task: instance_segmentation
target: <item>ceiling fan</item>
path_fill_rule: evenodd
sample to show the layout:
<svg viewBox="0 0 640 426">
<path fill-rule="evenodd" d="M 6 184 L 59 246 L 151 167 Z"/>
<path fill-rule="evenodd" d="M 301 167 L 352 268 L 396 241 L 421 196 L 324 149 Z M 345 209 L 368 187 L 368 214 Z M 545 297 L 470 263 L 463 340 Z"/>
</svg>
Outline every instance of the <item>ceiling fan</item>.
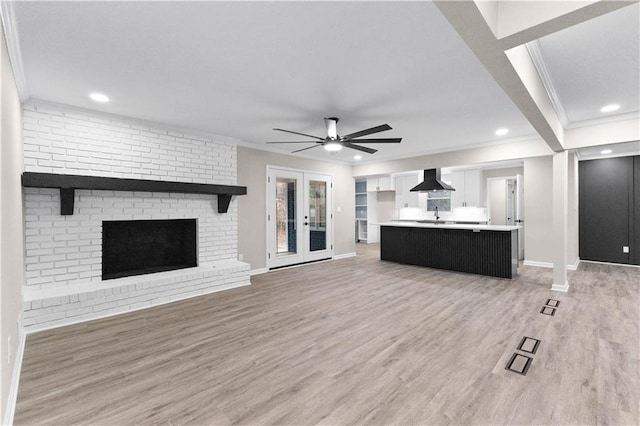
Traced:
<svg viewBox="0 0 640 426">
<path fill-rule="evenodd" d="M 289 141 L 267 142 L 269 144 L 283 144 L 285 143 L 308 144 L 312 143 L 316 145 L 292 151 L 294 153 L 317 147 L 322 146 L 328 151 L 339 151 L 344 147 L 372 154 L 378 150 L 354 144 L 358 143 L 400 143 L 403 138 L 355 139 L 357 138 L 393 129 L 387 124 L 381 125 L 342 136 L 337 135 L 337 123 L 339 119 L 335 117 L 324 118 L 327 131 L 327 135 L 325 138 L 283 129 L 275 128 L 273 130 L 300 135 L 315 139 L 312 141 Z"/>
</svg>

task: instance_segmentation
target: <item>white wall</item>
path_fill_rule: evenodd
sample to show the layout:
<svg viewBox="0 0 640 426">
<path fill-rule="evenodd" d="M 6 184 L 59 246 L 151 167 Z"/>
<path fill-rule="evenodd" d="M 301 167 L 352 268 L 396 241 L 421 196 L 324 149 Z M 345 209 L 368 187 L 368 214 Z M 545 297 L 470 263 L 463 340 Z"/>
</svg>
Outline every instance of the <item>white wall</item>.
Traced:
<svg viewBox="0 0 640 426">
<path fill-rule="evenodd" d="M 238 184 L 248 187 L 248 195 L 238 198 L 239 253 L 243 255 L 244 261 L 250 263 L 252 270 L 259 270 L 266 267 L 266 166 L 271 165 L 333 174 L 334 190 L 334 255 L 345 255 L 355 252 L 355 181 L 352 176 L 351 166 L 319 161 L 238 146 Z"/>
<path fill-rule="evenodd" d="M 399 173 L 416 170 L 447 167 L 473 165 L 508 160 L 513 160 L 552 155 L 552 151 L 542 139 L 538 138 L 527 141 L 521 142 L 513 142 L 506 144 L 460 150 L 396 160 L 358 164 L 353 167 L 353 176 L 357 177 L 384 174 Z"/>
<path fill-rule="evenodd" d="M 0 163 L 0 312 L 1 319 L 0 356 L 1 385 L 0 390 L 1 418 L 9 421 L 7 413 L 12 411 L 14 395 L 11 394 L 12 377 L 19 367 L 16 363 L 19 343 L 21 339 L 21 329 L 19 325 L 22 303 L 21 291 L 24 275 L 22 209 L 22 190 L 20 181 L 22 170 L 22 139 L 21 106 L 4 38 L 4 33 L 0 25 L 1 57 L 0 61 L 1 75 L 0 93 L 1 97 L 0 112 L 0 134 L 1 138 Z"/>
<path fill-rule="evenodd" d="M 553 245 L 553 199 L 552 195 L 553 185 L 553 169 L 552 156 L 525 159 L 524 168 L 524 179 L 525 239 L 525 261 L 531 262 L 548 263 L 553 263 L 552 249 Z"/>
</svg>

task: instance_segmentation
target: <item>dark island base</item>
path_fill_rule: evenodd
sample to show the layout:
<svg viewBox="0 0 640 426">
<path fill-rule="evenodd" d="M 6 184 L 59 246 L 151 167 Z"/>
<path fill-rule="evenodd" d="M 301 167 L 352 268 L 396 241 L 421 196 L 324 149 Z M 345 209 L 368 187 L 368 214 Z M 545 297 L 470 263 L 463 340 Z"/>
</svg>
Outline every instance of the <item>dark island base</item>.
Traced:
<svg viewBox="0 0 640 426">
<path fill-rule="evenodd" d="M 501 231 L 483 230 L 479 232 L 471 230 L 455 229 L 381 226 L 380 252 L 382 260 L 394 261 L 401 263 L 504 278 L 511 278 L 516 275 L 518 262 L 517 253 L 517 231 Z"/>
</svg>

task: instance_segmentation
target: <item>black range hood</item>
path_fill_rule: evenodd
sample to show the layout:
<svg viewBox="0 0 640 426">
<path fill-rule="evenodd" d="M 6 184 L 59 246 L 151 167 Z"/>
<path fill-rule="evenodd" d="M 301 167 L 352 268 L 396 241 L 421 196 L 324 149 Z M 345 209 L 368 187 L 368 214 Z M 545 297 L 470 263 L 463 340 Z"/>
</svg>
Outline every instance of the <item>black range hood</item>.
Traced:
<svg viewBox="0 0 640 426">
<path fill-rule="evenodd" d="M 441 181 L 441 169 L 428 169 L 424 171 L 424 181 L 414 187 L 410 189 L 410 191 L 419 192 L 437 191 L 444 190 L 455 191 L 455 189 L 449 185 Z"/>
</svg>

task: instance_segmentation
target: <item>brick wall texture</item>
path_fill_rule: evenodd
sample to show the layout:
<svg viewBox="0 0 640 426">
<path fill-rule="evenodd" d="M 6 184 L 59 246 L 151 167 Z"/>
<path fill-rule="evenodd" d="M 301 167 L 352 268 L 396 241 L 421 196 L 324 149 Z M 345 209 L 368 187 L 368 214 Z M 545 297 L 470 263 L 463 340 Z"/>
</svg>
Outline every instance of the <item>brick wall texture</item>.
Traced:
<svg viewBox="0 0 640 426">
<path fill-rule="evenodd" d="M 89 302 L 79 311 L 81 293 L 52 298 L 38 298 L 38 290 L 48 295 L 57 289 L 66 294 L 64 286 L 86 289 L 87 295 L 100 290 L 101 270 L 102 221 L 123 220 L 194 218 L 198 220 L 198 262 L 200 266 L 212 266 L 219 262 L 234 262 L 237 257 L 237 201 L 233 200 L 226 214 L 217 213 L 217 197 L 206 195 L 87 190 L 76 190 L 74 215 L 61 217 L 58 189 L 24 188 L 26 277 L 25 288 L 30 297 L 25 303 L 24 327 L 44 327 L 68 322 L 70 312 L 88 319 L 135 308 L 142 301 L 149 305 L 200 294 L 248 282 L 248 265 L 236 264 L 228 269 L 230 276 L 220 273 L 194 278 L 194 274 L 185 273 L 185 282 L 174 278 L 172 283 L 157 284 L 157 273 L 141 277 L 139 289 L 134 284 L 130 300 L 126 300 L 128 291 L 118 292 L 118 301 Z M 236 144 L 164 129 L 135 120 L 45 103 L 31 103 L 24 106 L 24 171 L 231 185 L 236 185 Z M 56 305 L 62 314 L 52 315 Z M 132 288 L 130 283 L 122 288 Z"/>
</svg>

